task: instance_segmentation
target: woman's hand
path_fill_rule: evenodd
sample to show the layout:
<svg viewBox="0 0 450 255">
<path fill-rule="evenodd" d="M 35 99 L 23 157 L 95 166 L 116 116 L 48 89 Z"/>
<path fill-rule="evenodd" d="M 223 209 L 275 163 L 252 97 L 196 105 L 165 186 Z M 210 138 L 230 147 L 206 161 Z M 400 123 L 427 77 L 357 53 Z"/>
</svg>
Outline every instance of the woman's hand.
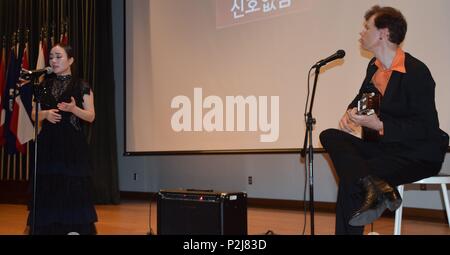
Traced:
<svg viewBox="0 0 450 255">
<path fill-rule="evenodd" d="M 73 111 L 76 106 L 74 97 L 71 97 L 71 102 L 69 103 L 64 102 L 60 103 L 57 104 L 58 109 L 65 112 L 72 112 L 73 114 Z"/>
<path fill-rule="evenodd" d="M 61 116 L 58 112 L 60 111 L 57 109 L 50 109 L 45 112 L 45 118 L 50 122 L 54 124 L 55 124 L 61 121 Z"/>
</svg>

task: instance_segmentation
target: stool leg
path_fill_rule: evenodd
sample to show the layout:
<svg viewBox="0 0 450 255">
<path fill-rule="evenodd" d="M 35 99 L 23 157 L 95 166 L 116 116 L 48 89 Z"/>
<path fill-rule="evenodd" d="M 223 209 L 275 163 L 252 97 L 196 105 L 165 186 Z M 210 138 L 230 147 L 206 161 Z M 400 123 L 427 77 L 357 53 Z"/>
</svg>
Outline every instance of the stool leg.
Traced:
<svg viewBox="0 0 450 255">
<path fill-rule="evenodd" d="M 397 210 L 396 210 L 395 214 L 394 231 L 394 235 L 400 235 L 401 233 L 401 224 L 402 218 L 403 202 Z M 405 185 L 399 185 L 397 188 L 401 197 L 403 198 L 404 186 Z"/>
<path fill-rule="evenodd" d="M 445 205 L 446 215 L 447 213 L 447 218 L 449 226 L 450 228 L 450 206 L 449 199 L 447 191 L 447 188 L 445 183 L 442 183 L 441 186 L 442 191 Z"/>
</svg>

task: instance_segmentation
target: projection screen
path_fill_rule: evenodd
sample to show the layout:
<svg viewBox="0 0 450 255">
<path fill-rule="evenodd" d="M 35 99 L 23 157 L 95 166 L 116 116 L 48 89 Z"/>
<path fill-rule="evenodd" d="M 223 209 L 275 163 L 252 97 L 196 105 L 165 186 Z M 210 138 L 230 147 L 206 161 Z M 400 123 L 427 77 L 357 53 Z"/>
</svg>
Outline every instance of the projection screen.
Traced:
<svg viewBox="0 0 450 255">
<path fill-rule="evenodd" d="M 366 52 L 360 50 L 358 41 L 363 22 L 363 15 L 375 2 L 367 0 L 126 0 L 125 5 L 126 74 L 125 97 L 125 151 L 127 155 L 140 154 L 217 152 L 280 152 L 298 151 L 302 146 L 305 132 L 304 115 L 306 101 L 308 72 L 313 64 L 341 49 L 346 51 L 345 58 L 331 63 L 321 69 L 312 113 L 317 122 L 313 132 L 314 148 L 322 148 L 318 136 L 322 130 L 338 126 L 338 122 L 359 88 L 364 77 L 366 68 L 371 56 Z M 408 22 L 408 32 L 402 48 L 427 64 L 436 82 L 436 100 L 442 129 L 450 132 L 450 106 L 448 98 L 450 94 L 450 31 L 447 27 L 450 23 L 450 0 L 397 0 L 393 1 L 374 1 L 381 5 L 388 5 L 401 9 Z"/>
</svg>

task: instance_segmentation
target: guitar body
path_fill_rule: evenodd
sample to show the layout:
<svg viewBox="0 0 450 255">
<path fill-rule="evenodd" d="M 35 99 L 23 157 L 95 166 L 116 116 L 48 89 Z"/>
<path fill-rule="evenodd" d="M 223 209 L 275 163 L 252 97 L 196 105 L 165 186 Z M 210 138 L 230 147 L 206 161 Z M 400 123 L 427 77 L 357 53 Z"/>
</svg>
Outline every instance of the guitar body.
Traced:
<svg viewBox="0 0 450 255">
<path fill-rule="evenodd" d="M 381 93 L 372 92 L 370 93 L 363 93 L 362 97 L 361 98 L 358 102 L 358 114 L 364 115 L 368 115 L 375 114 L 379 115 L 380 106 L 381 98 Z M 371 142 L 375 142 L 379 140 L 380 139 L 380 135 L 378 131 L 366 127 L 362 127 L 362 139 L 365 141 Z"/>
</svg>

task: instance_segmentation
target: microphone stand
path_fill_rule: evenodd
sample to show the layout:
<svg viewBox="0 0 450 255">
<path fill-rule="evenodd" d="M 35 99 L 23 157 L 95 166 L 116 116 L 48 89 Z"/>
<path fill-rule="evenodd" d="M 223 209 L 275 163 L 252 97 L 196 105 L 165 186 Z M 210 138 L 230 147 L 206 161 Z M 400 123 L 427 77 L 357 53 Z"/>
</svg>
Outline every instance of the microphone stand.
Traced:
<svg viewBox="0 0 450 255">
<path fill-rule="evenodd" d="M 310 225 L 311 231 L 311 235 L 314 235 L 314 196 L 313 161 L 313 157 L 314 151 L 312 139 L 312 133 L 314 124 L 316 124 L 316 119 L 312 115 L 312 110 L 314 102 L 315 95 L 317 82 L 319 73 L 320 73 L 320 69 L 322 65 L 315 65 L 315 75 L 313 89 L 309 109 L 306 115 L 306 127 L 304 141 L 303 149 L 301 152 L 301 157 L 306 157 L 306 149 L 308 146 L 308 154 L 307 161 L 309 172 L 309 188 L 310 202 L 309 200 L 310 218 L 311 223 Z"/>
<path fill-rule="evenodd" d="M 39 124 L 38 115 L 40 107 L 40 101 L 39 84 L 39 80 L 37 76 L 31 76 L 31 81 L 33 88 L 34 100 L 35 108 L 35 112 L 34 135 L 34 159 L 33 182 L 33 189 L 32 194 L 33 198 L 32 201 L 32 219 L 31 232 L 30 230 L 31 235 L 35 235 L 36 217 L 36 202 L 37 182 L 38 160 L 38 128 Z"/>
</svg>

